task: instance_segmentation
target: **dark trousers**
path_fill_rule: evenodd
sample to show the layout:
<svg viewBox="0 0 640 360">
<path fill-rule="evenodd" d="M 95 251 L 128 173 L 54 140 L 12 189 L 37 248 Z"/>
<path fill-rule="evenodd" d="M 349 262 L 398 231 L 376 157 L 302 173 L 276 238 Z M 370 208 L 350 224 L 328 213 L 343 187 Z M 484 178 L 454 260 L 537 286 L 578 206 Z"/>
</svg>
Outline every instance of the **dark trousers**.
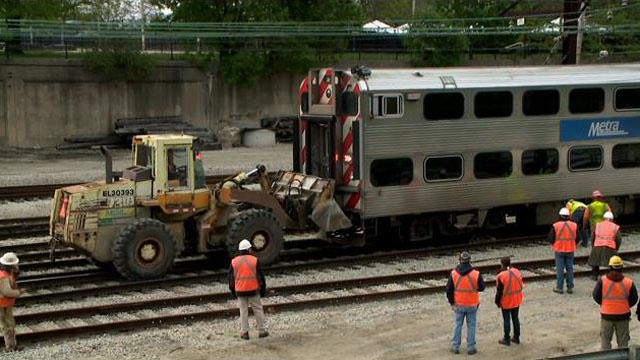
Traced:
<svg viewBox="0 0 640 360">
<path fill-rule="evenodd" d="M 589 246 L 589 236 L 583 227 L 583 219 L 585 208 L 577 208 L 574 212 L 570 220 L 577 224 L 577 230 L 579 239 L 582 239 L 582 246 L 587 247 Z"/>
<path fill-rule="evenodd" d="M 518 316 L 519 312 L 519 307 L 511 309 L 502 309 L 503 320 L 504 334 L 505 339 L 510 339 L 510 326 L 513 321 L 514 333 L 513 337 L 518 340 L 520 336 L 520 325 Z"/>
</svg>

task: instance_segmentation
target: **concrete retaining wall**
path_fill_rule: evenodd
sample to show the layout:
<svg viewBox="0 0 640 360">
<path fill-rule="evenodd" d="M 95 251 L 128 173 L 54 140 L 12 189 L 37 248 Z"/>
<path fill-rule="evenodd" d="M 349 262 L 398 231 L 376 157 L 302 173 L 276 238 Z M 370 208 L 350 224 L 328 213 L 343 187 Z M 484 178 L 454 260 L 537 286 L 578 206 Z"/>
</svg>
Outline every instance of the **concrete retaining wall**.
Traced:
<svg viewBox="0 0 640 360">
<path fill-rule="evenodd" d="M 83 136 L 106 135 L 110 133 L 117 118 L 128 117 L 171 115 L 182 115 L 185 120 L 199 127 L 208 127 L 214 130 L 228 124 L 251 121 L 256 122 L 262 117 L 291 115 L 296 113 L 297 90 L 301 76 L 295 75 L 280 76 L 262 80 L 254 87 L 236 87 L 225 84 L 222 79 L 187 62 L 174 61 L 158 63 L 151 77 L 145 82 L 105 82 L 87 70 L 81 61 L 58 59 L 9 59 L 0 61 L 0 146 L 21 147 L 51 146 L 62 143 L 65 136 Z"/>
</svg>

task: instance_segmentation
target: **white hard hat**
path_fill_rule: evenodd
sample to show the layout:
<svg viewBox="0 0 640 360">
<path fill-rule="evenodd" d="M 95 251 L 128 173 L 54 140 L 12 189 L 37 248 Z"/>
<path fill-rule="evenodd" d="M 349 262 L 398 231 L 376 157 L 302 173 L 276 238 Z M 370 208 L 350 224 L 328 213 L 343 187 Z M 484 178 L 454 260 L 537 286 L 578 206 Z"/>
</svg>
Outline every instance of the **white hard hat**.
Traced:
<svg viewBox="0 0 640 360">
<path fill-rule="evenodd" d="M 16 265 L 20 262 L 17 256 L 14 252 L 7 252 L 1 257 L 0 258 L 0 264 L 9 266 Z"/>
<path fill-rule="evenodd" d="M 614 216 L 612 212 L 610 211 L 608 211 L 603 215 L 604 219 L 613 220 L 614 218 Z"/>
<path fill-rule="evenodd" d="M 560 209 L 559 214 L 561 216 L 569 216 L 570 214 L 569 210 L 565 207 L 564 207 Z"/>
<path fill-rule="evenodd" d="M 246 239 L 243 239 L 239 244 L 238 250 L 239 249 L 240 251 L 244 250 L 247 250 L 251 248 L 252 246 L 250 242 Z"/>
</svg>

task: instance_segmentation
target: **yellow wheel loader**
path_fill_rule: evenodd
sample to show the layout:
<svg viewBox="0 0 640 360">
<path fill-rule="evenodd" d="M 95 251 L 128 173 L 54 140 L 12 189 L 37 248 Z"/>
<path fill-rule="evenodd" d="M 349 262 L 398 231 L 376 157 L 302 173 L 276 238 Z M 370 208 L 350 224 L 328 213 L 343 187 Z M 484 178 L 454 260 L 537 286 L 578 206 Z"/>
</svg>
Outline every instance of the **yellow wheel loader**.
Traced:
<svg viewBox="0 0 640 360">
<path fill-rule="evenodd" d="M 248 173 L 241 173 L 218 184 L 211 189 L 205 184 L 203 167 L 194 137 L 186 135 L 140 135 L 133 138 L 132 165 L 122 171 L 121 177 L 113 174 L 110 154 L 106 148 L 100 148 L 106 157 L 106 180 L 57 189 L 53 200 L 50 219 L 51 253 L 54 261 L 56 247 L 71 246 L 87 254 L 96 264 L 111 265 L 123 276 L 130 279 L 148 279 L 166 275 L 178 255 L 207 254 L 216 248 L 225 247 L 230 255 L 234 255 L 241 240 L 246 238 L 251 242 L 256 256 L 265 264 L 275 262 L 283 246 L 285 230 L 316 230 L 323 234 L 353 227 L 333 198 L 334 181 L 293 172 L 279 171 L 273 181 L 262 165 Z M 249 183 L 255 178 L 258 183 Z"/>
</svg>

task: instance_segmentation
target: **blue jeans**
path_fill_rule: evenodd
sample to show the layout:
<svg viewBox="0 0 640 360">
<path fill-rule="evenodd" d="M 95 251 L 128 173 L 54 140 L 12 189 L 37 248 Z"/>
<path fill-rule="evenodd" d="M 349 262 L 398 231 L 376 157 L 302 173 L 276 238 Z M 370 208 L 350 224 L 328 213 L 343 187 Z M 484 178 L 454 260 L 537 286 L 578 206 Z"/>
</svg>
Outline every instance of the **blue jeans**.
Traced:
<svg viewBox="0 0 640 360">
<path fill-rule="evenodd" d="M 567 253 L 555 252 L 556 274 L 557 288 L 561 290 L 563 289 L 564 281 L 564 271 L 566 268 L 566 281 L 568 290 L 574 288 L 573 262 L 574 264 L 574 253 Z"/>
<path fill-rule="evenodd" d="M 476 325 L 477 306 L 468 307 L 464 306 L 457 306 L 455 312 L 455 326 L 452 344 L 453 349 L 459 349 L 461 342 L 461 335 L 463 322 L 466 317 L 467 324 L 467 350 L 475 349 L 476 343 L 475 337 Z"/>
</svg>

